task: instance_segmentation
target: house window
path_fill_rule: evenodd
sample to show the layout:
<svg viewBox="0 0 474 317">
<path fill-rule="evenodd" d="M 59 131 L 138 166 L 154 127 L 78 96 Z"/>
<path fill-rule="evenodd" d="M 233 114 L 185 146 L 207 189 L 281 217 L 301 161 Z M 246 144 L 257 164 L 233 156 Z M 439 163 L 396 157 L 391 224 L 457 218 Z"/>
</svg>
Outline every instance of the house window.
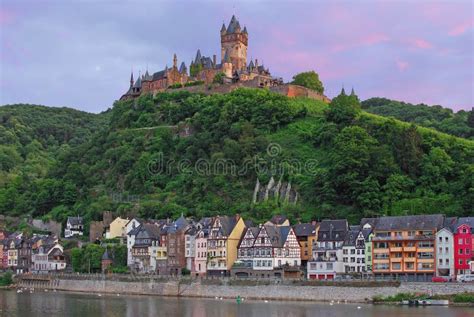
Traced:
<svg viewBox="0 0 474 317">
<path fill-rule="evenodd" d="M 459 259 L 459 265 L 463 265 L 463 260 L 461 259 Z"/>
<path fill-rule="evenodd" d="M 265 242 L 265 238 L 263 237 L 261 237 L 261 243 L 264 244 Z"/>
<path fill-rule="evenodd" d="M 463 254 L 463 249 L 459 249 L 459 253 L 460 255 Z"/>
<path fill-rule="evenodd" d="M 442 240 L 442 237 L 439 237 L 439 241 L 441 244 Z"/>
<path fill-rule="evenodd" d="M 458 244 L 462 245 L 463 243 L 463 239 L 461 238 L 458 239 Z"/>
<path fill-rule="evenodd" d="M 448 242 L 449 241 L 449 237 L 445 237 L 445 242 Z"/>
</svg>

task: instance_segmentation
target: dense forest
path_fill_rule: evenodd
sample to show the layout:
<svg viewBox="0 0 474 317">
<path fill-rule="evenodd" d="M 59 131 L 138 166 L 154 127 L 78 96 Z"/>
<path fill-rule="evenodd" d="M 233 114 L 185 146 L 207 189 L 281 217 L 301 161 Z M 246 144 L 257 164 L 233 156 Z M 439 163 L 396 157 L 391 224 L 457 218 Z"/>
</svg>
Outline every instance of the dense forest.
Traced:
<svg viewBox="0 0 474 317">
<path fill-rule="evenodd" d="M 261 89 L 239 89 L 231 93 L 206 96 L 181 91 L 142 96 L 135 100 L 116 102 L 110 111 L 98 115 L 81 113 L 70 109 L 40 108 L 33 106 L 9 106 L 0 108 L 1 169 L 0 198 L 0 213 L 10 215 L 28 215 L 65 221 L 68 215 L 83 215 L 87 221 L 100 219 L 103 210 L 112 210 L 119 214 L 155 218 L 178 217 L 181 213 L 195 217 L 237 213 L 256 221 L 263 221 L 278 213 L 286 214 L 292 221 L 344 217 L 354 221 L 366 216 L 435 213 L 451 215 L 472 215 L 474 203 L 474 141 L 425 128 L 426 122 L 407 123 L 395 119 L 402 110 L 393 110 L 390 118 L 366 112 L 362 108 L 372 112 L 384 103 L 372 99 L 361 104 L 356 95 L 347 95 L 343 92 L 329 104 L 309 99 L 293 99 Z M 252 198 L 256 180 L 265 185 L 271 177 L 290 182 L 300 197 L 295 205 L 273 199 L 253 204 Z M 411 122 L 408 115 L 401 120 Z"/>
<path fill-rule="evenodd" d="M 392 117 L 407 122 L 411 122 L 426 127 L 430 127 L 442 132 L 465 138 L 474 139 L 474 109 L 467 111 L 462 110 L 455 113 L 451 109 L 442 107 L 438 105 L 430 106 L 423 104 L 415 105 L 408 103 L 382 98 L 371 98 L 361 103 L 362 109 L 368 112 L 388 117 Z"/>
</svg>

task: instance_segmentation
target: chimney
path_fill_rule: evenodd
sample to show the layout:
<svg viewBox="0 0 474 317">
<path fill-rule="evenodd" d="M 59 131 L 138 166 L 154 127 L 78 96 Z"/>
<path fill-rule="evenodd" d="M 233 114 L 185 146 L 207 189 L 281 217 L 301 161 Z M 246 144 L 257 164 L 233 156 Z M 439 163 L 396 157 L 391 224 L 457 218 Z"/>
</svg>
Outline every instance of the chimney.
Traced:
<svg viewBox="0 0 474 317">
<path fill-rule="evenodd" d="M 216 63 L 216 56 L 214 53 L 213 58 L 213 64 L 215 67 Z"/>
</svg>

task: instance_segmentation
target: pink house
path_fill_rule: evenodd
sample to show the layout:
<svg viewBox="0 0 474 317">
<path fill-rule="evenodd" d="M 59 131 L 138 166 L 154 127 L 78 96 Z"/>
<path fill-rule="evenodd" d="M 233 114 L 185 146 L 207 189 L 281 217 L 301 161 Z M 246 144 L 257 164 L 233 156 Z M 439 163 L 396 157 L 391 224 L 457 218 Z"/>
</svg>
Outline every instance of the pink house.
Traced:
<svg viewBox="0 0 474 317">
<path fill-rule="evenodd" d="M 455 226 L 454 231 L 454 259 L 455 273 L 456 275 L 463 274 L 470 274 L 471 272 L 470 262 L 472 262 L 473 256 L 473 239 L 474 217 L 465 217 L 463 218 L 459 218 Z"/>
</svg>

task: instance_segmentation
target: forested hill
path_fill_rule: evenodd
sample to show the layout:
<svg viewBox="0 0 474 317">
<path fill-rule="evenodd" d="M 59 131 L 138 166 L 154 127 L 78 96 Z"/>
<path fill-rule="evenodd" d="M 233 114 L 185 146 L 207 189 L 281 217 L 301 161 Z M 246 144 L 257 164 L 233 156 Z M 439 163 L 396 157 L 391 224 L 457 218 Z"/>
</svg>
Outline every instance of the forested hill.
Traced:
<svg viewBox="0 0 474 317">
<path fill-rule="evenodd" d="M 52 166 L 57 163 L 63 154 L 80 145 L 89 141 L 97 130 L 108 124 L 108 113 L 92 114 L 68 108 L 58 108 L 24 104 L 0 106 L 0 214 L 7 215 L 24 215 L 33 213 L 35 206 L 30 204 L 38 202 L 36 197 L 38 189 L 48 182 L 48 175 Z M 58 186 L 57 191 L 64 190 Z"/>
<path fill-rule="evenodd" d="M 111 112 L 97 119 L 99 123 L 105 118 L 110 121 L 101 129 L 91 128 L 87 131 L 98 131 L 81 144 L 59 146 L 40 143 L 33 146 L 37 135 L 34 128 L 26 127 L 30 141 L 25 143 L 19 136 L 1 144 L 9 150 L 19 144 L 18 153 L 23 159 L 22 163 L 11 166 L 2 164 L 2 173 L 9 176 L 0 185 L 0 214 L 24 215 L 31 214 L 36 217 L 50 217 L 62 221 L 69 215 L 83 215 L 87 221 L 100 219 L 103 210 L 115 211 L 119 214 L 155 218 L 173 218 L 183 214 L 196 217 L 239 213 L 246 218 L 263 221 L 278 213 L 286 214 L 292 221 L 346 217 L 353 221 L 365 216 L 432 213 L 444 213 L 448 215 L 472 215 L 474 203 L 474 142 L 396 120 L 364 112 L 357 97 L 341 94 L 328 105 L 311 99 L 292 99 L 260 89 L 239 89 L 229 94 L 205 96 L 186 92 L 162 93 L 155 96 L 141 96 L 138 100 L 116 102 Z M 272 176 L 276 181 L 289 182 L 298 195 L 296 204 L 273 198 L 253 204 L 252 199 L 256 182 L 266 185 Z M 37 160 L 36 147 L 48 149 L 55 157 L 48 156 L 49 167 L 46 173 L 30 178 L 30 160 Z M 2 139 L 11 134 L 9 126 L 2 123 Z"/>
<path fill-rule="evenodd" d="M 412 105 L 412 104 L 384 98 L 371 98 L 361 103 L 362 108 L 366 111 L 372 113 L 388 117 L 389 116 L 407 122 L 415 123 L 425 127 L 430 127 L 442 132 L 465 138 L 474 139 L 474 109 L 467 111 L 462 110 L 455 113 L 451 109 L 442 107 L 438 105 L 430 106 L 423 104 Z"/>
</svg>

